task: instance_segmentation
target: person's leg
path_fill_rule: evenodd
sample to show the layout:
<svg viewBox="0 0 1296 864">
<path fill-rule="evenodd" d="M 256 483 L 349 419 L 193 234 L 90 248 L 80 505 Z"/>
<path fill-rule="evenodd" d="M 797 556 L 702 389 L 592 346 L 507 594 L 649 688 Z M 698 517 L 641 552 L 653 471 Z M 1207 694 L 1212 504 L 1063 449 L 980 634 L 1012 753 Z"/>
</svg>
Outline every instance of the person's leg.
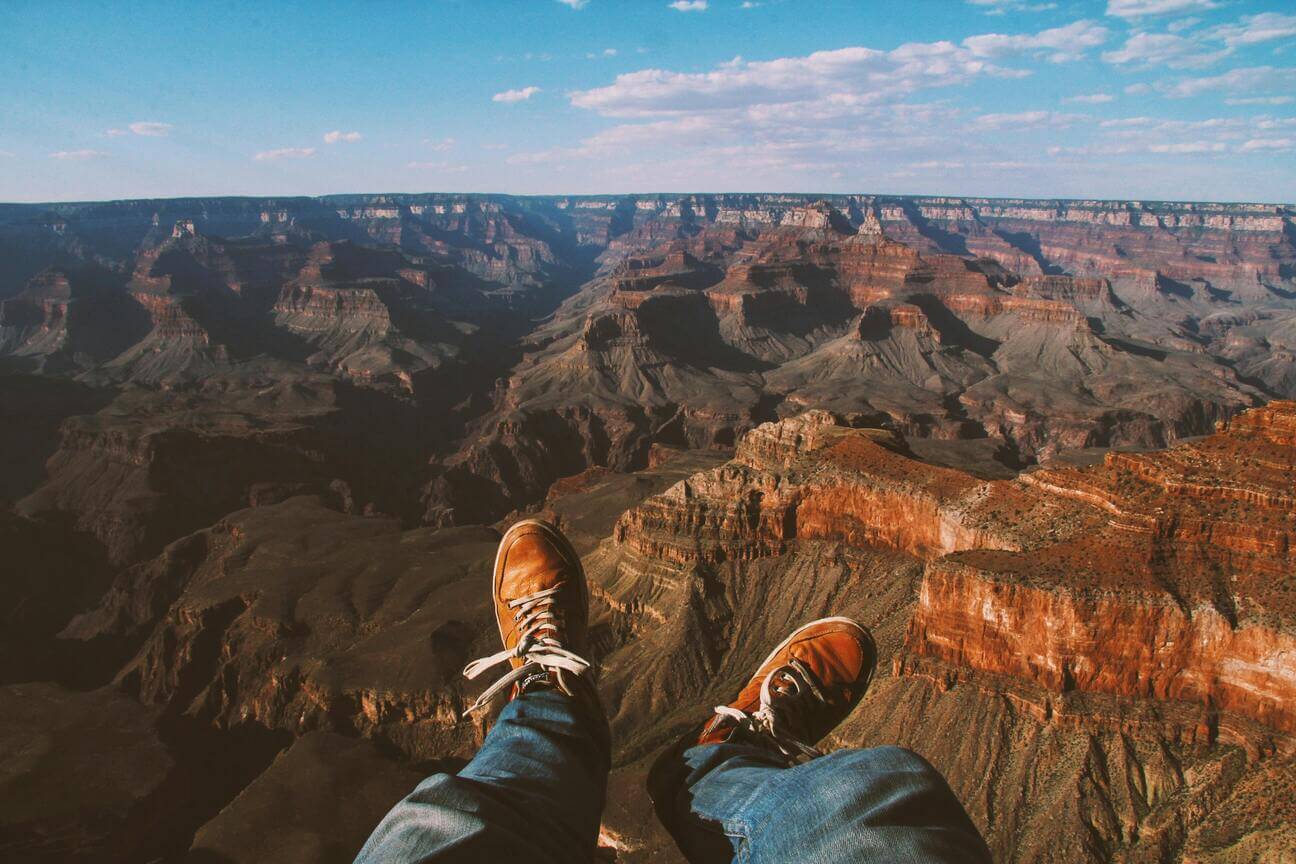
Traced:
<svg viewBox="0 0 1296 864">
<path fill-rule="evenodd" d="M 464 675 L 472 679 L 493 668 L 507 665 L 510 670 L 486 690 L 466 713 L 488 707 L 495 695 L 511 692 L 512 697 L 475 758 L 456 775 L 438 774 L 424 781 L 383 819 L 358 856 L 358 863 L 508 861 L 509 854 L 540 862 L 590 861 L 594 853 L 611 757 L 607 722 L 589 677 L 587 633 L 588 592 L 579 556 L 554 526 L 532 519 L 512 525 L 502 538 L 493 571 L 493 599 L 503 650 L 466 666 Z"/>
<path fill-rule="evenodd" d="M 657 760 L 649 776 L 649 790 L 660 818 L 691 862 L 989 861 L 985 845 L 945 780 L 915 753 L 892 746 L 822 755 L 812 746 L 846 718 L 865 693 L 876 662 L 876 652 L 868 632 L 850 619 L 828 618 L 800 627 L 769 655 L 733 702 L 716 709 L 716 716 Z"/>
<path fill-rule="evenodd" d="M 477 755 L 456 775 L 436 774 L 423 781 L 381 821 L 355 860 L 364 864 L 428 861 L 449 862 L 507 861 L 508 855 L 525 856 L 528 861 L 551 862 L 589 861 L 594 853 L 609 768 L 608 727 L 602 713 L 554 689 L 525 692 L 506 706 Z"/>
<path fill-rule="evenodd" d="M 978 832 L 941 775 L 916 753 L 895 747 L 837 751 L 790 767 L 769 749 L 740 744 L 694 746 L 683 755 L 690 771 L 678 795 L 692 819 L 681 846 L 693 862 L 737 860 L 751 864 L 853 862 L 990 862 L 989 854 Z M 721 854 L 716 835 L 724 835 L 726 858 Z"/>
</svg>

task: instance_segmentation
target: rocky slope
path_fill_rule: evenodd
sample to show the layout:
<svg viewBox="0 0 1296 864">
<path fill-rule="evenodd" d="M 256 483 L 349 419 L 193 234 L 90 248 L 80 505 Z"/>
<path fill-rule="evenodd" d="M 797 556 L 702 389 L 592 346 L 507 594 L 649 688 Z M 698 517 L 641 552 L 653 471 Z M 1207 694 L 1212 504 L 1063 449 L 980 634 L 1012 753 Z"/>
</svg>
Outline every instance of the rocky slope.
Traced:
<svg viewBox="0 0 1296 864">
<path fill-rule="evenodd" d="M 198 199 L 0 207 L 0 610 L 0 700 L 11 707 L 0 730 L 0 856 L 37 860 L 266 859 L 348 860 L 371 822 L 420 773 L 469 757 L 486 729 L 456 716 L 474 694 L 456 672 L 494 639 L 482 586 L 499 530 L 515 512 L 543 512 L 570 531 L 593 579 L 595 647 L 618 747 L 604 840 L 620 860 L 671 860 L 642 793 L 644 770 L 661 746 L 723 698 L 793 622 L 825 614 L 854 614 L 874 629 L 886 659 L 876 687 L 833 744 L 905 743 L 941 765 L 1004 860 L 1244 860 L 1293 848 L 1288 807 L 1293 754 L 1292 462 L 1296 356 L 1296 250 L 1290 209 L 1263 205 L 761 195 L 548 197 L 397 195 L 285 199 Z"/>
<path fill-rule="evenodd" d="M 620 517 L 610 540 L 587 559 L 631 637 L 604 664 L 617 733 L 628 740 L 619 777 L 632 786 L 637 760 L 732 686 L 786 622 L 834 611 L 856 614 L 876 631 L 888 667 L 857 714 L 834 738 L 843 745 L 902 740 L 944 769 L 1004 861 L 1246 859 L 1247 850 L 1290 848 L 1295 841 L 1281 816 L 1261 808 L 1227 830 L 1214 808 L 1265 789 L 1281 799 L 1290 794 L 1293 686 L 1292 548 L 1296 453 L 1290 442 L 1296 403 L 1278 403 L 1243 415 L 1213 437 L 1154 453 L 1114 454 L 1095 466 L 1036 470 L 1011 481 L 988 480 L 918 461 L 902 440 L 888 433 L 842 427 L 821 413 L 759 427 L 744 438 L 730 464 L 689 478 Z M 651 824 L 627 810 L 612 825 L 649 847 L 655 842 Z M 636 720 L 644 703 L 665 728 L 647 730 Z"/>
</svg>

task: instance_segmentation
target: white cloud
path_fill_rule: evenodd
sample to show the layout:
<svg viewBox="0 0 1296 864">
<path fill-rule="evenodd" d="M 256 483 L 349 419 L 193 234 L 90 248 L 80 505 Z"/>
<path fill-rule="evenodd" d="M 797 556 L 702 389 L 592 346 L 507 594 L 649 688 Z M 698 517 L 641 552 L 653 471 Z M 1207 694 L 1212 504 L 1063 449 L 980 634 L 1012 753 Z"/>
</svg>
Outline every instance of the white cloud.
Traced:
<svg viewBox="0 0 1296 864">
<path fill-rule="evenodd" d="M 1086 119 L 1084 115 L 1066 114 L 1044 111 L 1027 111 L 1014 113 L 995 113 L 980 115 L 971 122 L 970 128 L 980 131 L 996 130 L 1008 128 L 1019 129 L 1052 127 L 1061 128 L 1070 125 L 1078 120 Z"/>
<path fill-rule="evenodd" d="M 1102 92 L 1087 94 L 1083 94 L 1065 98 L 1061 101 L 1065 103 L 1094 104 L 1099 104 L 1108 103 L 1114 101 L 1115 97 L 1110 94 Z"/>
<path fill-rule="evenodd" d="M 173 128 L 172 124 L 152 121 L 138 121 L 129 124 L 128 128 L 133 134 L 148 137 L 164 137 L 168 135 Z"/>
<path fill-rule="evenodd" d="M 668 7 L 681 12 L 702 12 L 707 10 L 708 6 L 707 0 L 674 0 L 674 2 L 668 3 Z"/>
<path fill-rule="evenodd" d="M 963 40 L 962 45 L 978 57 L 999 58 L 1022 54 L 1043 55 L 1053 62 L 1068 62 L 1083 57 L 1086 50 L 1104 44 L 1110 32 L 1103 26 L 1092 21 L 1082 20 L 1060 27 L 1047 29 L 1035 34 L 987 34 L 972 36 Z"/>
<path fill-rule="evenodd" d="M 129 124 L 126 128 L 109 128 L 102 133 L 108 137 L 120 137 L 132 134 L 147 137 L 167 137 L 174 128 L 172 124 L 152 121 L 137 121 Z"/>
<path fill-rule="evenodd" d="M 751 9 L 758 8 L 763 4 L 754 0 L 744 0 L 740 5 L 740 9 Z"/>
<path fill-rule="evenodd" d="M 1157 90 L 1172 98 L 1185 98 L 1216 90 L 1225 90 L 1233 94 L 1276 89 L 1289 90 L 1296 85 L 1296 68 L 1259 66 L 1236 68 L 1217 76 L 1181 79 L 1174 82 L 1161 82 L 1156 85 Z"/>
<path fill-rule="evenodd" d="M 517 89 L 511 89 L 500 92 L 493 95 L 492 101 L 503 103 L 514 103 L 528 100 L 537 93 L 541 92 L 541 88 L 534 86 L 529 86 Z"/>
<path fill-rule="evenodd" d="M 1286 150 L 1293 149 L 1296 145 L 1296 139 L 1290 138 L 1285 138 L 1277 139 L 1272 138 L 1268 139 L 1251 139 L 1242 144 L 1239 149 L 1244 152 Z"/>
<path fill-rule="evenodd" d="M 1153 33 L 1141 32 L 1131 35 L 1121 49 L 1101 53 L 1102 60 L 1113 65 L 1129 64 L 1137 68 L 1164 66 L 1174 69 L 1197 68 L 1214 63 L 1231 53 L 1231 48 L 1208 52 L 1198 40 L 1165 33 Z"/>
<path fill-rule="evenodd" d="M 0 158 L 12 158 L 16 156 L 15 152 L 4 150 L 0 150 Z"/>
<path fill-rule="evenodd" d="M 1153 153 L 1188 154 L 1215 152 L 1221 152 L 1226 149 L 1226 145 L 1220 142 L 1199 141 L 1195 142 L 1179 142 L 1164 144 L 1151 144 L 1146 148 Z"/>
<path fill-rule="evenodd" d="M 614 57 L 618 55 L 618 50 L 615 48 L 606 48 L 602 51 L 602 55 L 606 57 Z"/>
<path fill-rule="evenodd" d="M 574 10 L 579 10 L 585 8 L 588 4 L 590 0 L 558 0 L 556 1 L 563 4 Z"/>
<path fill-rule="evenodd" d="M 1189 17 L 1180 19 L 1167 23 L 1166 28 L 1169 32 L 1177 33 L 1190 28 L 1200 23 L 1202 19 L 1195 17 Z"/>
<path fill-rule="evenodd" d="M 1030 72 L 1002 68 L 951 42 L 909 43 L 887 52 L 858 46 L 766 61 L 746 61 L 738 57 L 708 72 L 686 73 L 653 68 L 618 75 L 611 85 L 570 93 L 571 104 L 606 116 L 643 118 L 713 111 L 766 109 L 770 106 L 798 104 L 815 113 L 840 113 L 862 105 L 892 101 L 918 89 L 961 84 L 981 76 L 1022 77 Z"/>
<path fill-rule="evenodd" d="M 1038 12 L 1057 8 L 1057 3 L 1053 2 L 1033 3 L 1022 0 L 966 0 L 973 6 L 982 7 L 987 15 L 1003 15 L 1009 12 Z"/>
<path fill-rule="evenodd" d="M 1271 96 L 1269 97 L 1252 97 L 1230 98 L 1225 99 L 1225 103 L 1231 105 L 1280 105 L 1289 104 L 1296 100 L 1296 97 L 1290 96 Z"/>
<path fill-rule="evenodd" d="M 258 152 L 252 158 L 256 161 L 271 161 L 283 159 L 298 159 L 307 158 L 313 156 L 316 148 L 310 147 L 305 148 L 289 147 Z"/>
<path fill-rule="evenodd" d="M 332 144 L 342 142 L 355 142 L 361 140 L 363 136 L 357 131 L 349 131 L 333 130 L 324 134 L 323 139 L 325 143 Z"/>
<path fill-rule="evenodd" d="M 439 139 L 424 139 L 423 143 L 430 146 L 430 149 L 436 152 L 446 152 L 454 148 L 457 142 L 455 138 L 449 136 Z"/>
<path fill-rule="evenodd" d="M 1217 26 L 1206 33 L 1211 38 L 1223 41 L 1231 48 L 1255 44 L 1296 35 L 1296 16 L 1269 12 L 1255 15 L 1243 16 L 1237 23 Z"/>
<path fill-rule="evenodd" d="M 106 156 L 103 152 L 91 149 L 80 149 L 68 151 L 58 151 L 48 154 L 50 158 L 63 161 L 81 161 L 99 158 Z"/>
<path fill-rule="evenodd" d="M 1108 0 L 1107 15 L 1128 19 L 1176 13 L 1210 10 L 1218 7 L 1218 0 Z"/>
<path fill-rule="evenodd" d="M 1152 91 L 1152 86 L 1146 83 L 1138 83 L 1125 86 L 1122 91 L 1128 95 L 1140 95 L 1148 93 Z"/>
</svg>

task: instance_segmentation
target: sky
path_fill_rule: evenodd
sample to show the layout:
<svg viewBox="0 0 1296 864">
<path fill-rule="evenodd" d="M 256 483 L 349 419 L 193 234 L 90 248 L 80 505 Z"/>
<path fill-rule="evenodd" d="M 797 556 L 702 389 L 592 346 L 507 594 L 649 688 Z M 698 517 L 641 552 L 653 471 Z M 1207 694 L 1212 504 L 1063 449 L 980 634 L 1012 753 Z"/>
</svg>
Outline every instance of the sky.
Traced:
<svg viewBox="0 0 1296 864">
<path fill-rule="evenodd" d="M 83 2 L 3 0 L 0 17 L 0 202 L 51 201 L 206 195 L 298 195 L 432 191 L 542 194 L 763 191 L 1296 202 L 1296 3 L 1291 0 L 601 0 L 421 0 L 417 2 Z"/>
</svg>

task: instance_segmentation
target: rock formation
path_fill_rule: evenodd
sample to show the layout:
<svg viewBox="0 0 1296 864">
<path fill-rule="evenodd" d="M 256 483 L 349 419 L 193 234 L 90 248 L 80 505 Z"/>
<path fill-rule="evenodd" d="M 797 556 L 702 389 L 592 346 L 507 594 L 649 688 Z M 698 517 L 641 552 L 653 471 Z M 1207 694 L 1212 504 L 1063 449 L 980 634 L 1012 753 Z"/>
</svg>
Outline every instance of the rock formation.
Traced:
<svg viewBox="0 0 1296 864">
<path fill-rule="evenodd" d="M 492 650 L 493 624 L 482 586 L 500 529 L 518 513 L 543 513 L 569 531 L 592 577 L 594 649 L 618 747 L 602 838 L 616 861 L 671 860 L 641 786 L 656 751 L 723 699 L 792 622 L 828 614 L 853 614 L 873 629 L 885 659 L 872 692 L 829 746 L 903 743 L 941 766 L 1004 861 L 1246 860 L 1291 849 L 1296 686 L 1292 593 L 1296 369 L 1296 250 L 1291 209 L 1274 205 L 775 195 L 513 197 L 434 194 L 136 201 L 0 207 L 0 610 L 0 762 L 0 858 L 139 862 L 182 857 L 349 859 L 372 821 L 425 771 L 469 757 L 486 729 L 458 716 L 477 691 L 457 676 L 465 658 Z"/>
</svg>

